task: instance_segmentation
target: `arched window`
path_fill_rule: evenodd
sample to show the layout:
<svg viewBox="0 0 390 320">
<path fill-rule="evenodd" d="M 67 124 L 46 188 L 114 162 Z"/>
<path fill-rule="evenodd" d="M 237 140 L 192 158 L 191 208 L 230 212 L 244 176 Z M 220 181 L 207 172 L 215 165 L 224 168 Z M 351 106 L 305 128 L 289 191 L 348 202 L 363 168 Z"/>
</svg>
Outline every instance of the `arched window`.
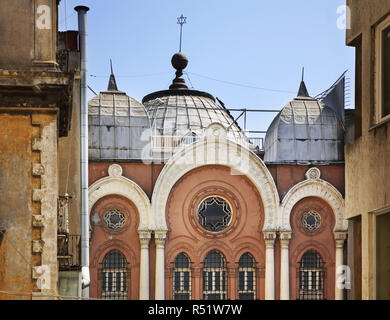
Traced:
<svg viewBox="0 0 390 320">
<path fill-rule="evenodd" d="M 106 254 L 103 261 L 102 272 L 102 299 L 113 300 L 127 300 L 128 278 L 127 261 L 120 251 L 114 250 Z"/>
<path fill-rule="evenodd" d="M 226 266 L 225 258 L 221 254 L 215 250 L 207 254 L 204 262 L 203 271 L 203 300 L 225 300 L 227 297 L 227 287 Z"/>
<path fill-rule="evenodd" d="M 180 253 L 176 258 L 174 262 L 174 266 L 173 289 L 173 300 L 191 300 L 191 276 L 190 261 L 188 257 L 184 253 Z"/>
<path fill-rule="evenodd" d="M 198 139 L 197 134 L 193 132 L 189 132 L 184 136 L 182 137 L 181 142 L 182 145 L 188 145 L 197 141 Z"/>
<path fill-rule="evenodd" d="M 256 278 L 255 261 L 249 253 L 244 253 L 246 254 L 242 255 L 239 261 L 238 282 L 238 300 L 256 300 Z"/>
<path fill-rule="evenodd" d="M 300 262 L 299 267 L 299 300 L 324 300 L 324 282 L 325 272 L 324 263 L 320 255 L 314 250 L 308 250 L 303 256 Z"/>
</svg>

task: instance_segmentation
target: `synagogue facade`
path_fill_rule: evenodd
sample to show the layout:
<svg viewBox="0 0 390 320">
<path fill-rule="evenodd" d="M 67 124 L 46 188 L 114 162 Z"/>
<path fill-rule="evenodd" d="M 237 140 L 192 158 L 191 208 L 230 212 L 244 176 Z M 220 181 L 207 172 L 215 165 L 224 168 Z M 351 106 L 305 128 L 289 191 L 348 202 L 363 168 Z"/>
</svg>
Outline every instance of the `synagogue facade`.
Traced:
<svg viewBox="0 0 390 320">
<path fill-rule="evenodd" d="M 108 299 L 203 299 L 318 300 L 344 299 L 343 288 L 336 285 L 338 267 L 344 264 L 344 248 L 348 225 L 344 215 L 344 121 L 335 108 L 309 96 L 304 81 L 300 85 L 298 95 L 277 115 L 269 128 L 262 149 L 249 139 L 226 108 L 208 92 L 189 90 L 182 76 L 189 60 L 180 51 L 172 57 L 172 64 L 176 71 L 176 77 L 169 89 L 149 94 L 140 102 L 118 90 L 115 77 L 111 75 L 108 88 L 89 101 L 89 203 L 91 231 L 90 249 L 91 273 L 90 297 Z"/>
</svg>

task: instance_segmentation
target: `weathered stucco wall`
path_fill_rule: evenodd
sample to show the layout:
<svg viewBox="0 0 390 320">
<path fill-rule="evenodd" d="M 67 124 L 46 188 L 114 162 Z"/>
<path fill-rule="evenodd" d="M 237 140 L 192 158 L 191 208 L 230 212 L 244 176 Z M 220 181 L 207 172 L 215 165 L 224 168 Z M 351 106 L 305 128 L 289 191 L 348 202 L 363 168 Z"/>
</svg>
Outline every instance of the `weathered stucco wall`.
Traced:
<svg viewBox="0 0 390 320">
<path fill-rule="evenodd" d="M 390 0 L 348 0 L 347 4 L 351 10 L 351 29 L 346 32 L 347 45 L 356 45 L 355 39 L 362 35 L 361 46 L 362 61 L 361 66 L 357 66 L 361 71 L 361 91 L 359 90 L 357 97 L 361 97 L 361 101 L 356 101 L 357 106 L 361 105 L 362 124 L 361 122 L 362 134 L 356 140 L 347 144 L 345 149 L 346 155 L 346 215 L 349 219 L 354 217 L 361 216 L 361 248 L 355 246 L 355 258 L 350 257 L 350 262 L 357 259 L 361 260 L 361 274 L 356 276 L 361 277 L 362 299 L 376 299 L 376 283 L 375 248 L 376 235 L 375 228 L 375 210 L 390 207 L 390 121 L 385 122 L 377 126 L 375 120 L 375 106 L 374 102 L 375 90 L 374 78 L 375 74 L 375 38 L 374 27 L 384 18 L 390 14 Z"/>
<path fill-rule="evenodd" d="M 353 142 L 346 145 L 346 209 L 347 219 L 358 215 L 376 210 L 390 205 L 390 121 L 374 129 L 374 121 L 373 116 L 374 104 L 373 75 L 375 74 L 373 60 L 374 39 L 372 33 L 372 28 L 377 22 L 390 13 L 390 0 L 355 0 L 346 2 L 351 7 L 351 30 L 347 30 L 347 45 L 351 43 L 358 35 L 363 34 L 362 53 L 362 136 Z"/>
<path fill-rule="evenodd" d="M 23 299 L 40 298 L 43 294 L 47 299 L 49 295 L 56 295 L 57 269 L 57 172 L 57 118 L 56 114 L 16 114 L 0 113 L 0 215 L 0 222 L 6 233 L 0 248 L 1 255 L 0 274 L 0 299 Z"/>
<path fill-rule="evenodd" d="M 27 70 L 31 68 L 54 67 L 56 59 L 56 43 L 57 21 L 57 0 L 17 0 L 2 0 L 0 14 L 0 33 L 2 41 L 8 45 L 0 46 L 0 69 L 13 70 Z"/>
<path fill-rule="evenodd" d="M 0 113 L 0 226 L 6 232 L 0 247 L 0 290 L 20 294 L 32 291 L 31 270 L 32 257 L 30 244 L 32 240 L 31 212 L 34 208 L 31 199 L 34 182 L 32 176 L 32 152 L 31 143 L 33 135 L 38 133 L 33 131 L 30 115 L 13 115 Z M 0 299 L 29 299 L 31 296 L 17 296 L 0 292 Z"/>
</svg>

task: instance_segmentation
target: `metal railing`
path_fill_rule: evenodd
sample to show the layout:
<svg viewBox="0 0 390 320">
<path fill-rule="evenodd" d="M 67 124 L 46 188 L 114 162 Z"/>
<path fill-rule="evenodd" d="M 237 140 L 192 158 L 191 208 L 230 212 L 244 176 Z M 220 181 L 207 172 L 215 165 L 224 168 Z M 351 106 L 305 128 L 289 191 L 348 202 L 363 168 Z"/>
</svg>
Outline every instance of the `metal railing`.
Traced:
<svg viewBox="0 0 390 320">
<path fill-rule="evenodd" d="M 249 137 L 248 140 L 249 138 L 250 143 L 256 146 L 262 151 L 264 150 L 264 138 L 254 137 L 255 138 Z"/>
<path fill-rule="evenodd" d="M 161 136 L 155 135 L 157 136 L 152 136 L 152 150 L 156 152 L 163 152 L 165 151 L 170 152 L 186 146 L 197 141 L 199 137 L 195 136 Z"/>
<path fill-rule="evenodd" d="M 196 136 L 190 136 L 188 135 L 184 136 L 180 136 L 154 135 L 151 140 L 152 144 L 152 150 L 155 152 L 174 152 L 189 145 L 198 141 L 200 137 Z M 260 151 L 264 150 L 264 137 L 251 137 L 252 132 L 247 132 L 248 139 L 251 144 L 258 147 Z M 246 138 L 243 138 L 241 144 L 246 146 L 248 143 Z M 255 131 L 254 134 L 258 134 Z"/>
</svg>

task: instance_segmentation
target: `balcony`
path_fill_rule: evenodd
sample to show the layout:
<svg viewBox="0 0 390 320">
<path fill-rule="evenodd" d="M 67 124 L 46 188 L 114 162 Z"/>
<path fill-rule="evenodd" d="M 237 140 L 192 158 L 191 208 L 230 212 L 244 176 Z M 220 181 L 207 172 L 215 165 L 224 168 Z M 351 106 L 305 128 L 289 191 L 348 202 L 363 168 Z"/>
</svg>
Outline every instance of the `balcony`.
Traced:
<svg viewBox="0 0 390 320">
<path fill-rule="evenodd" d="M 59 235 L 58 238 L 58 256 L 57 256 L 59 264 L 59 271 L 72 271 L 81 269 L 81 236 L 79 235 Z"/>
<path fill-rule="evenodd" d="M 80 235 L 69 235 L 69 200 L 72 198 L 67 194 L 59 197 L 58 204 L 58 209 L 57 224 L 58 228 L 57 233 L 57 255 L 60 271 L 65 271 L 80 270 L 80 265 L 81 260 L 80 239 L 81 239 Z"/>
<path fill-rule="evenodd" d="M 153 135 L 151 140 L 152 144 L 152 152 L 170 153 L 174 153 L 187 146 L 198 141 L 200 136 L 195 135 L 175 136 L 171 136 Z M 265 132 L 261 131 L 246 131 L 245 134 L 246 138 L 244 137 L 241 142 L 241 144 L 249 147 L 248 140 L 252 144 L 251 149 L 259 148 L 257 150 L 261 152 L 264 151 L 264 139 Z M 237 141 L 237 139 L 232 139 L 233 141 Z M 229 134 L 228 137 L 229 140 Z"/>
</svg>

